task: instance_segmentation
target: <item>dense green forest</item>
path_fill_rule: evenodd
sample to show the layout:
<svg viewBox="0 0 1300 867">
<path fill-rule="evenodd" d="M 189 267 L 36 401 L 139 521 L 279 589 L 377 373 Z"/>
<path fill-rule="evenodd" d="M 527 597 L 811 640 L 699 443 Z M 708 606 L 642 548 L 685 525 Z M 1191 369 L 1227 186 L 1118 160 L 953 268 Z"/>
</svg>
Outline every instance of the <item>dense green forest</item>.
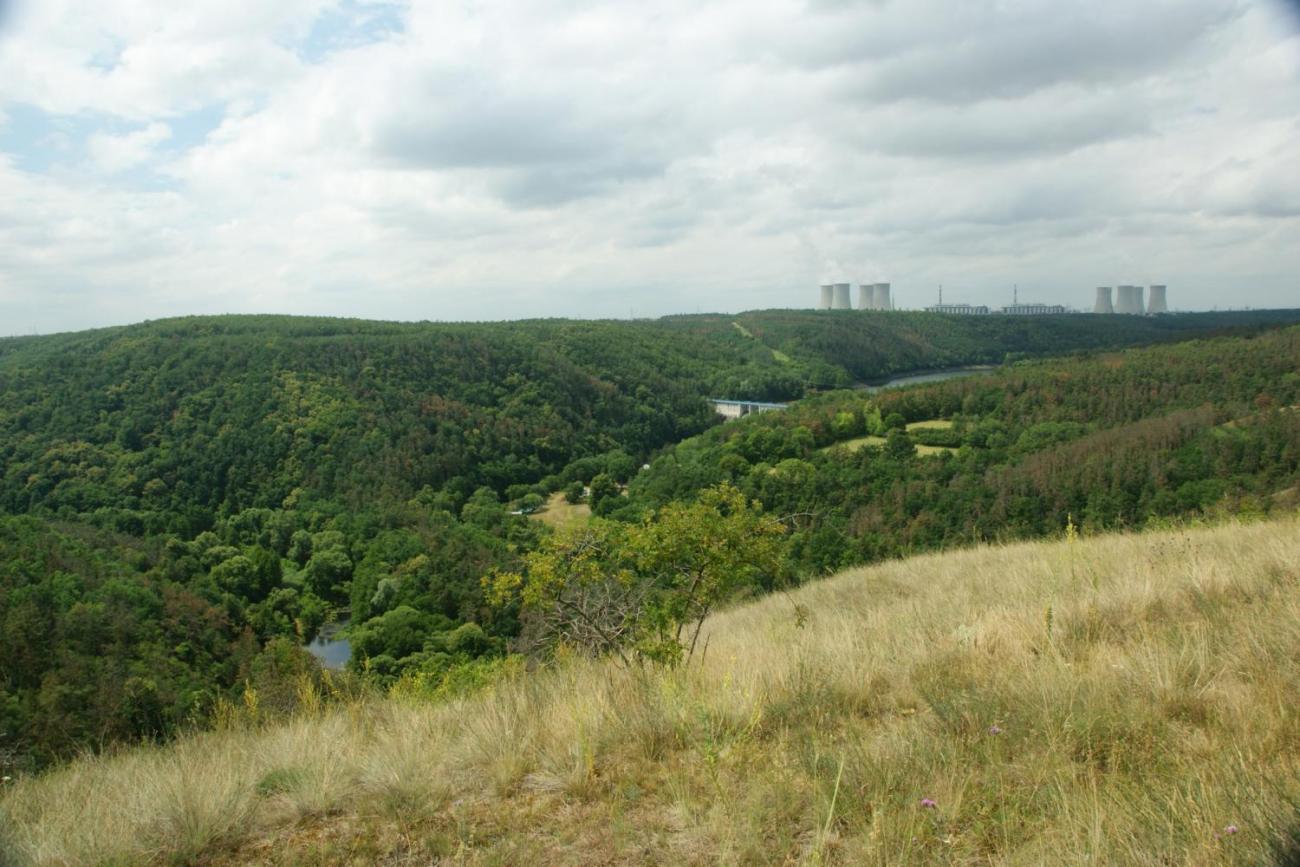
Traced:
<svg viewBox="0 0 1300 867">
<path fill-rule="evenodd" d="M 1267 511 L 1276 504 L 1295 505 L 1300 472 L 1300 329 L 1291 328 L 1248 338 L 1225 338 L 1064 360 L 1019 363 L 992 373 L 874 394 L 835 392 L 803 400 L 784 412 L 759 415 L 713 429 L 670 449 L 631 482 L 630 497 L 597 510 L 626 520 L 723 482 L 735 484 L 774 515 L 795 516 L 789 555 L 800 572 L 816 572 L 958 543 L 1035 536 L 1061 529 L 1070 520 L 1086 530 L 1140 527 L 1152 519 L 1222 509 Z"/>
<path fill-rule="evenodd" d="M 794 576 L 956 541 L 1048 532 L 1072 515 L 1087 527 L 1109 527 L 1238 503 L 1263 508 L 1296 477 L 1297 332 L 1270 330 L 1300 313 L 1268 312 L 1154 317 L 963 318 L 899 313 L 767 311 L 634 322 L 552 321 L 451 325 L 269 317 L 192 318 L 64 335 L 0 340 L 0 768 L 34 768 L 81 748 L 169 735 L 184 725 L 203 723 L 221 699 L 237 700 L 246 683 L 272 697 L 290 674 L 315 671 L 299 648 L 326 620 L 350 614 L 356 680 L 386 685 L 414 672 L 431 684 L 471 661 L 500 655 L 520 630 L 517 612 L 486 603 L 482 579 L 493 571 L 519 569 L 550 531 L 523 513 L 545 494 L 589 486 L 597 513 L 632 520 L 719 482 L 730 481 L 794 528 L 783 545 L 787 572 Z M 868 397 L 860 392 L 812 393 L 902 371 L 1166 342 L 1210 333 L 1245 336 L 1005 368 L 998 375 Z M 709 396 L 803 400 L 787 412 L 717 427 Z M 935 419 L 952 425 L 905 431 L 908 423 Z M 857 449 L 830 445 L 880 436 Z M 918 456 L 918 445 L 953 452 Z"/>
<path fill-rule="evenodd" d="M 1156 317 L 1112 316 L 1080 314 L 1049 316 L 947 316 L 920 312 L 802 311 L 760 311 L 732 317 L 678 317 L 662 320 L 690 330 L 711 329 L 715 332 L 738 326 L 775 351 L 808 364 L 819 373 L 818 385 L 835 385 L 874 381 L 913 370 L 992 363 L 1014 359 L 1183 340 L 1212 333 L 1247 332 L 1297 322 L 1296 311 L 1280 310 L 1190 314 Z"/>
</svg>

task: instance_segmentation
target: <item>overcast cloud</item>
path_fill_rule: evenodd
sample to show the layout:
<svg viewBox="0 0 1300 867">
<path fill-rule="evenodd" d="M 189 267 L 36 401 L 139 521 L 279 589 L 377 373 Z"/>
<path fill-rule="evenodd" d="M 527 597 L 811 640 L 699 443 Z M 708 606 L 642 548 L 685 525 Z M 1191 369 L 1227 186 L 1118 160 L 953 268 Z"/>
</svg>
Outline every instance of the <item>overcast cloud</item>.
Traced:
<svg viewBox="0 0 1300 867">
<path fill-rule="evenodd" d="M 947 299 L 1001 305 L 1018 283 L 1021 298 L 1089 306 L 1095 285 L 1165 282 L 1174 308 L 1300 306 L 1300 20 L 1283 0 L 740 0 L 457 2 L 354 0 L 0 0 L 0 334 L 47 332 L 194 313 L 287 312 L 403 319 L 490 319 L 541 316 L 618 316 L 814 305 L 819 282 L 891 280 L 901 306 L 930 304 L 940 283 Z"/>
</svg>

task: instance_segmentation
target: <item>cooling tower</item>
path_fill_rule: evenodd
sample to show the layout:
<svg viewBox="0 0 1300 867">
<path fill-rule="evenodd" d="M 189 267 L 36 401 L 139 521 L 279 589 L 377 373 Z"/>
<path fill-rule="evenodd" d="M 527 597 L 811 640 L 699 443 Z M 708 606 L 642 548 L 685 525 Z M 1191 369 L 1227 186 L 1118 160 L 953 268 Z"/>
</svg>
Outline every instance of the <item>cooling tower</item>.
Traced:
<svg viewBox="0 0 1300 867">
<path fill-rule="evenodd" d="M 890 295 L 891 283 L 876 283 L 873 287 L 873 305 L 875 309 L 884 310 L 892 310 L 892 303 Z"/>
<path fill-rule="evenodd" d="M 859 295 L 857 309 L 862 310 L 874 309 L 874 297 L 872 284 L 859 284 Z"/>
<path fill-rule="evenodd" d="M 820 300 L 819 309 L 831 309 L 832 305 L 833 291 L 833 286 L 829 284 L 820 285 Z"/>
<path fill-rule="evenodd" d="M 1141 286 L 1123 285 L 1117 287 L 1117 298 L 1115 311 L 1121 314 L 1142 315 L 1144 311 L 1143 299 L 1142 295 L 1143 291 Z"/>
<path fill-rule="evenodd" d="M 1166 285 L 1151 285 L 1149 288 L 1149 296 L 1147 308 L 1147 313 L 1152 314 L 1160 314 L 1169 312 L 1167 311 Z"/>
<path fill-rule="evenodd" d="M 1096 288 L 1096 299 L 1093 312 L 1097 314 L 1111 314 L 1115 312 L 1112 302 L 1112 291 L 1110 286 Z"/>
<path fill-rule="evenodd" d="M 833 308 L 846 310 L 852 309 L 850 296 L 851 284 L 844 283 L 833 284 Z"/>
</svg>

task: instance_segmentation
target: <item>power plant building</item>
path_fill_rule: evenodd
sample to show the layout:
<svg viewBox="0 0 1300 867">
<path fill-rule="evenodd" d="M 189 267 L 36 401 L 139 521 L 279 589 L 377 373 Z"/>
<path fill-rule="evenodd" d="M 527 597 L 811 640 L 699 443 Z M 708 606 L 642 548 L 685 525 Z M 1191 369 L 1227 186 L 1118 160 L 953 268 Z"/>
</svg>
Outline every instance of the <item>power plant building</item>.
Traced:
<svg viewBox="0 0 1300 867">
<path fill-rule="evenodd" d="M 1134 285 L 1122 285 L 1117 287 L 1117 299 L 1115 307 L 1115 312 L 1120 314 L 1143 315 L 1145 311 L 1143 300 L 1143 287 Z"/>
<path fill-rule="evenodd" d="M 1147 314 L 1162 314 L 1168 312 L 1167 304 L 1166 291 L 1167 287 L 1164 285 L 1151 285 L 1149 288 L 1149 295 L 1147 309 Z"/>
<path fill-rule="evenodd" d="M 1114 308 L 1112 302 L 1112 291 L 1110 286 L 1096 288 L 1096 299 L 1093 310 L 1094 314 L 1110 314 L 1114 313 Z"/>
<path fill-rule="evenodd" d="M 820 298 L 819 309 L 828 310 L 832 308 L 833 298 L 833 285 L 829 284 L 820 285 Z"/>
<path fill-rule="evenodd" d="M 1002 307 L 1001 313 L 1008 315 L 1051 315 L 1068 313 L 1069 309 L 1062 305 L 1050 305 L 1038 303 L 1020 303 Z"/>
<path fill-rule="evenodd" d="M 892 310 L 893 308 L 891 297 L 891 283 L 877 283 L 872 286 L 873 296 L 873 309 L 882 310 Z"/>
<path fill-rule="evenodd" d="M 876 309 L 874 305 L 874 293 L 872 284 L 860 284 L 857 309 L 864 310 Z"/>
<path fill-rule="evenodd" d="M 935 313 L 940 313 L 952 315 L 989 315 L 990 309 L 984 305 L 954 304 L 945 304 L 941 303 L 924 308 L 926 312 Z"/>
<path fill-rule="evenodd" d="M 852 309 L 851 300 L 851 284 L 847 283 L 833 284 L 833 309 L 844 310 Z"/>
</svg>

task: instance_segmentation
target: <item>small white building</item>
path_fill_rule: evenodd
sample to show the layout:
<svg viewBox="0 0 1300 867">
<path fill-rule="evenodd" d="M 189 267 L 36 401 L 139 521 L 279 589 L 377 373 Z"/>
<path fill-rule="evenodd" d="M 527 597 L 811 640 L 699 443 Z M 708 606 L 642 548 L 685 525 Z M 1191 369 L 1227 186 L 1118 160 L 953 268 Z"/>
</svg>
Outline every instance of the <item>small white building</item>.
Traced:
<svg viewBox="0 0 1300 867">
<path fill-rule="evenodd" d="M 1019 303 L 1001 308 L 1004 315 L 1058 315 L 1070 312 L 1069 308 L 1062 305 L 1050 305 L 1042 303 Z"/>
<path fill-rule="evenodd" d="M 989 315 L 990 311 L 988 307 L 984 305 L 954 304 L 945 304 L 941 303 L 924 308 L 926 312 L 947 314 L 952 315 Z"/>
</svg>

